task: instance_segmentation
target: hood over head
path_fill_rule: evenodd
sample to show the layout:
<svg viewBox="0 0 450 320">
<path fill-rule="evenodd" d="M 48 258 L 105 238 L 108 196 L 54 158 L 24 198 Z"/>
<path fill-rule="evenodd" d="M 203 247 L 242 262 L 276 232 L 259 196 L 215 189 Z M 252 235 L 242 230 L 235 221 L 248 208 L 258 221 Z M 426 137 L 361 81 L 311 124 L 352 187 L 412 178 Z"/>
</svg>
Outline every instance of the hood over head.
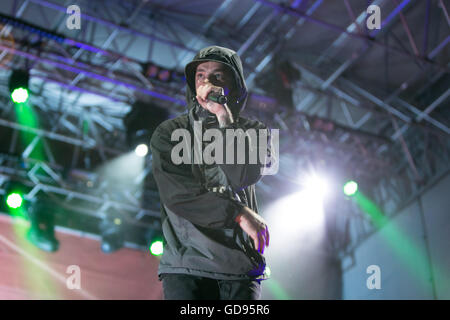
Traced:
<svg viewBox="0 0 450 320">
<path fill-rule="evenodd" d="M 185 75 L 187 83 L 187 90 L 186 95 L 189 109 L 191 109 L 197 105 L 195 85 L 195 74 L 197 66 L 201 63 L 209 61 L 213 61 L 222 63 L 228 66 L 233 72 L 236 84 L 237 94 L 236 98 L 232 99 L 229 97 L 227 105 L 228 105 L 234 117 L 237 118 L 240 112 L 244 109 L 247 98 L 247 92 L 241 59 L 235 51 L 227 48 L 216 46 L 209 46 L 199 51 L 195 56 L 192 61 L 187 64 L 185 68 Z"/>
</svg>

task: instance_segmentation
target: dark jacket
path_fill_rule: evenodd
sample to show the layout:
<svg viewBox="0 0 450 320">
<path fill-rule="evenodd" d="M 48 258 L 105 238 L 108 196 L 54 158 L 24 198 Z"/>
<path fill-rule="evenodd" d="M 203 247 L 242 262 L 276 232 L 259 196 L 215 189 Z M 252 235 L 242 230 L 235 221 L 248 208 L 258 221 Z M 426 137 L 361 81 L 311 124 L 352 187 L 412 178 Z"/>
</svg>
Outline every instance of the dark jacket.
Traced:
<svg viewBox="0 0 450 320">
<path fill-rule="evenodd" d="M 171 141 L 171 133 L 177 129 L 186 129 L 190 131 L 192 140 L 194 139 L 193 124 L 195 120 L 202 121 L 203 129 L 219 127 L 215 116 L 202 108 L 195 99 L 195 89 L 194 76 L 197 63 L 205 61 L 217 61 L 227 64 L 235 73 L 235 78 L 239 93 L 236 98 L 228 103 L 236 121 L 226 128 L 219 129 L 224 133 L 227 128 L 241 128 L 245 131 L 250 128 L 266 129 L 265 125 L 258 121 L 246 119 L 238 115 L 245 106 L 247 93 L 240 59 L 234 51 L 224 48 L 215 46 L 202 49 L 186 67 L 188 113 L 162 123 L 155 131 L 151 139 L 152 163 L 153 174 L 158 187 L 161 201 L 161 215 L 164 238 L 164 252 L 159 265 L 158 276 L 167 273 L 180 273 L 225 280 L 244 279 L 264 279 L 266 265 L 264 257 L 254 249 L 253 241 L 234 220 L 245 205 L 258 213 L 255 192 L 255 184 L 261 177 L 261 164 L 215 164 L 211 165 L 199 164 L 174 164 L 171 159 L 172 148 L 179 141 Z M 246 149 L 253 145 L 247 142 Z"/>
</svg>

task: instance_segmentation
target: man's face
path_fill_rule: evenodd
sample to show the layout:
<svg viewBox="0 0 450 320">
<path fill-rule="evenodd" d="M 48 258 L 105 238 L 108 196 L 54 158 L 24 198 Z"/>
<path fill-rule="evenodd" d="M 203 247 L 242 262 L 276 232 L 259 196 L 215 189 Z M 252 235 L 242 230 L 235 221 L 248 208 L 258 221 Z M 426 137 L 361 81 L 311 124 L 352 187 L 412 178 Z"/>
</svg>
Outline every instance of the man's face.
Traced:
<svg viewBox="0 0 450 320">
<path fill-rule="evenodd" d="M 202 85 L 209 82 L 214 86 L 224 88 L 225 94 L 233 90 L 234 91 L 235 82 L 232 73 L 227 66 L 219 62 L 207 61 L 209 62 L 204 62 L 198 65 L 196 69 L 195 80 L 195 84 L 196 90 Z"/>
</svg>

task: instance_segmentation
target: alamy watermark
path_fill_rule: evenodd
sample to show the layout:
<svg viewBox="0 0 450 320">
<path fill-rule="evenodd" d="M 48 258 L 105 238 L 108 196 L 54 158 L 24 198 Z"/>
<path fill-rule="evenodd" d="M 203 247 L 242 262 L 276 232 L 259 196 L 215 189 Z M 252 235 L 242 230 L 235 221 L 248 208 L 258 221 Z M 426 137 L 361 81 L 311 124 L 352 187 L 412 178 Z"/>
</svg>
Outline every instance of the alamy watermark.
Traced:
<svg viewBox="0 0 450 320">
<path fill-rule="evenodd" d="M 81 289 L 81 270 L 79 266 L 75 265 L 71 265 L 67 267 L 66 272 L 67 274 L 71 274 L 66 280 L 66 285 L 68 289 L 72 290 L 77 289 Z"/>
<path fill-rule="evenodd" d="M 377 289 L 381 289 L 381 270 L 379 266 L 377 265 L 371 265 L 367 267 L 366 272 L 368 274 L 372 274 L 367 278 L 366 285 L 369 290 Z"/>
<path fill-rule="evenodd" d="M 278 172 L 279 138 L 279 129 L 258 129 L 250 128 L 245 131 L 242 129 L 225 129 L 225 136 L 223 136 L 223 131 L 215 128 L 206 129 L 203 134 L 201 121 L 194 121 L 194 137 L 191 136 L 190 130 L 180 128 L 173 131 L 170 140 L 179 142 L 172 148 L 171 155 L 172 162 L 177 165 L 182 164 L 257 164 L 261 165 L 261 175 L 273 175 Z M 192 138 L 193 138 L 193 146 L 194 154 L 192 154 Z M 209 142 L 205 148 L 203 142 Z"/>
<path fill-rule="evenodd" d="M 66 22 L 66 27 L 70 30 L 77 29 L 77 30 L 81 29 L 81 10 L 79 6 L 77 5 L 70 5 L 67 9 L 66 13 L 69 14 L 69 18 L 68 16 Z"/>
<path fill-rule="evenodd" d="M 375 5 L 371 5 L 367 8 L 366 13 L 369 15 L 366 22 L 366 25 L 369 30 L 380 29 L 381 29 L 381 10 L 379 6 Z"/>
</svg>

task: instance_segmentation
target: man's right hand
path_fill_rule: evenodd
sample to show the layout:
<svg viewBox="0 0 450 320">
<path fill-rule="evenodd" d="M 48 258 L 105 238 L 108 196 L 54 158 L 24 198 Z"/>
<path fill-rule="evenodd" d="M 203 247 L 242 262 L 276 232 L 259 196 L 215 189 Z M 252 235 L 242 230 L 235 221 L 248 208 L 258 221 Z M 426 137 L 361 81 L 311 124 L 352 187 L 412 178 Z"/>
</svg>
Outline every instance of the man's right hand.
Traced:
<svg viewBox="0 0 450 320">
<path fill-rule="evenodd" d="M 267 225 L 264 219 L 255 212 L 248 207 L 244 207 L 240 214 L 236 219 L 241 228 L 253 239 L 255 245 L 255 249 L 262 254 L 264 253 L 264 248 L 269 246 L 269 233 Z"/>
</svg>

